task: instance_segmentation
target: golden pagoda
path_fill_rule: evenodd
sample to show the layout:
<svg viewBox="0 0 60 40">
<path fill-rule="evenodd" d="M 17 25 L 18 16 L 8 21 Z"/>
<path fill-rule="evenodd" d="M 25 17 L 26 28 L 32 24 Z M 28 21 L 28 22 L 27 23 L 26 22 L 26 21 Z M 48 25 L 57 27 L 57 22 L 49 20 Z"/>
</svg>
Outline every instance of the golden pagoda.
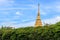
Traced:
<svg viewBox="0 0 60 40">
<path fill-rule="evenodd" d="M 39 9 L 40 5 L 38 3 L 38 13 L 35 25 L 35 27 L 42 27 L 42 23 L 40 17 L 40 10 Z"/>
</svg>

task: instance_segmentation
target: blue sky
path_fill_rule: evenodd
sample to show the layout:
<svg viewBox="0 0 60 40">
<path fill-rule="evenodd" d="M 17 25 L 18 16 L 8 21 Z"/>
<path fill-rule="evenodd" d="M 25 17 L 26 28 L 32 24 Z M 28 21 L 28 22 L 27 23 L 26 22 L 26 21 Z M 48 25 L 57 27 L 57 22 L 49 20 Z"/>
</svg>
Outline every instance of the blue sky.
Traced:
<svg viewBox="0 0 60 40">
<path fill-rule="evenodd" d="M 59 21 L 60 21 L 60 0 L 0 0 L 0 26 L 3 26 L 1 25 L 6 26 L 8 26 L 17 27 L 15 28 L 19 27 L 32 26 L 34 26 L 36 19 L 36 18 L 38 11 L 38 3 L 40 3 L 40 13 L 41 19 L 43 23 L 44 24 L 48 23 L 49 24 L 53 24 Z"/>
</svg>

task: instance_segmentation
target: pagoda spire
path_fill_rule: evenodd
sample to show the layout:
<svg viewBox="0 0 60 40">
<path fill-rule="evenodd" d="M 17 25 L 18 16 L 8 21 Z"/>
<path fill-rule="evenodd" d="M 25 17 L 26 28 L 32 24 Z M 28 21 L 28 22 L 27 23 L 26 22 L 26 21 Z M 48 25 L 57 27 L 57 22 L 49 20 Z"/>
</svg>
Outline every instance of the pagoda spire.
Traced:
<svg viewBox="0 0 60 40">
<path fill-rule="evenodd" d="M 40 4 L 38 4 L 38 13 L 35 25 L 35 27 L 41 27 L 42 25 L 42 23 L 40 17 Z"/>
<path fill-rule="evenodd" d="M 40 15 L 40 7 L 39 9 L 40 5 L 39 3 L 38 6 L 38 12 Z"/>
</svg>

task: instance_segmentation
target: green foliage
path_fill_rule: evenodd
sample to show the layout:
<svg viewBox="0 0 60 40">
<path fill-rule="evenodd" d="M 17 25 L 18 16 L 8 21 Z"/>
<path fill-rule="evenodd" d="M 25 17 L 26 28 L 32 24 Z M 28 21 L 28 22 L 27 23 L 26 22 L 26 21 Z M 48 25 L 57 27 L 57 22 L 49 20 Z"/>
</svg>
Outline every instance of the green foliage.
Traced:
<svg viewBox="0 0 60 40">
<path fill-rule="evenodd" d="M 3 27 L 0 29 L 0 40 L 60 40 L 60 22 L 57 23 L 56 24 L 48 25 L 48 26 L 46 25 L 41 28 L 40 27 L 34 28 L 34 27 L 17 28 L 17 29 L 13 29 L 9 27 L 7 29 L 6 27 Z M 47 27 L 46 26 L 47 26 Z"/>
</svg>

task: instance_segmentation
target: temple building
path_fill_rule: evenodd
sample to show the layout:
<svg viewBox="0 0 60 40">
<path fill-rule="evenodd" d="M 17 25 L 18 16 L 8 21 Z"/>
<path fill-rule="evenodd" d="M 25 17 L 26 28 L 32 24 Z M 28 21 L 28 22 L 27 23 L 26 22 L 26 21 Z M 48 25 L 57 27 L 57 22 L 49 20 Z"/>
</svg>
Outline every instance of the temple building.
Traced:
<svg viewBox="0 0 60 40">
<path fill-rule="evenodd" d="M 39 9 L 40 5 L 38 3 L 38 14 L 36 20 L 35 27 L 42 27 L 42 23 L 40 17 L 40 7 Z"/>
</svg>

